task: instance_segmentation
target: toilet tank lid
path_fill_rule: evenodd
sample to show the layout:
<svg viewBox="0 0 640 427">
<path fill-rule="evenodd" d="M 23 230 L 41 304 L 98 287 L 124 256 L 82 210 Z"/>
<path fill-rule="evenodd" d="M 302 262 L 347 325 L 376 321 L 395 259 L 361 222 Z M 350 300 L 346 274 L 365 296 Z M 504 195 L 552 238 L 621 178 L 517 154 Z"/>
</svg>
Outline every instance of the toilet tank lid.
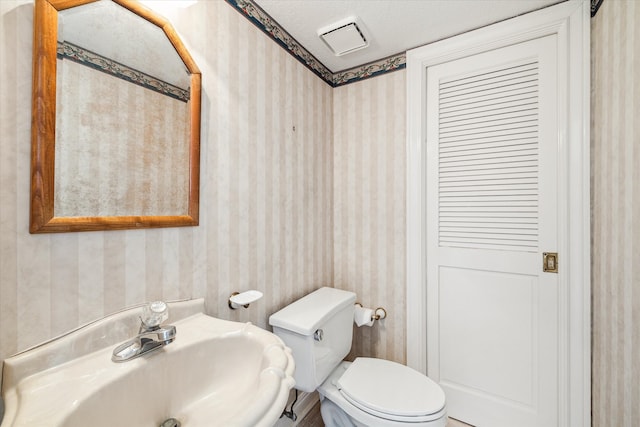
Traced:
<svg viewBox="0 0 640 427">
<path fill-rule="evenodd" d="M 305 336 L 311 335 L 332 316 L 342 309 L 355 303 L 356 295 L 352 292 L 327 287 L 323 287 L 309 294 L 286 306 L 279 311 L 271 315 L 268 322 L 272 326 L 291 331 Z"/>
</svg>

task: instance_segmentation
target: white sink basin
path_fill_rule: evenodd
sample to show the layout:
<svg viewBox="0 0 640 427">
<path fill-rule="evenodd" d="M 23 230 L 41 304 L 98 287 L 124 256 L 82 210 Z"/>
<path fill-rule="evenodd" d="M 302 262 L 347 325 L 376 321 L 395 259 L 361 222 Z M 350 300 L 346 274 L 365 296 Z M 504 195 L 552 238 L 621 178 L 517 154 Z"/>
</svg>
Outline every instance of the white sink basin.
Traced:
<svg viewBox="0 0 640 427">
<path fill-rule="evenodd" d="M 178 419 L 183 427 L 244 426 L 272 426 L 281 415 L 294 382 L 292 377 L 294 365 L 290 350 L 274 335 L 253 325 L 222 320 L 198 313 L 177 321 L 169 321 L 178 328 L 175 341 L 159 350 L 123 363 L 112 363 L 111 355 L 116 342 L 89 354 L 74 355 L 61 363 L 49 363 L 44 369 L 32 372 L 41 367 L 43 358 L 55 359 L 58 355 L 45 347 L 61 345 L 55 341 L 6 360 L 3 375 L 3 395 L 5 403 L 5 415 L 1 427 L 24 426 L 106 427 L 117 425 L 142 427 L 159 425 L 168 418 Z M 73 334 L 83 333 L 82 329 L 60 339 L 73 346 Z M 87 346 L 86 336 L 80 346 Z M 27 366 L 34 363 L 41 366 L 35 368 Z"/>
</svg>

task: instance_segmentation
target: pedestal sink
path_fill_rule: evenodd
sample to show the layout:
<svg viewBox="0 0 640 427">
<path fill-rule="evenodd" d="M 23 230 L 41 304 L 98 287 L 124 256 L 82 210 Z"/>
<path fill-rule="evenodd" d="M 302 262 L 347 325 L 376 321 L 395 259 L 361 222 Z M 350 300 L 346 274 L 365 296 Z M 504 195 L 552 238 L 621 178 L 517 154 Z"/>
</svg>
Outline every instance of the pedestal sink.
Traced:
<svg viewBox="0 0 640 427">
<path fill-rule="evenodd" d="M 135 334 L 137 309 L 107 318 L 48 343 L 6 360 L 4 365 L 2 391 L 6 411 L 1 427 L 29 426 L 104 427 L 117 425 L 141 427 L 161 426 L 168 419 L 178 420 L 183 427 L 246 426 L 272 426 L 280 417 L 294 383 L 292 376 L 294 365 L 290 350 L 274 335 L 251 324 L 226 321 L 191 311 L 198 311 L 202 305 L 202 301 L 182 303 L 185 318 L 170 321 L 178 329 L 175 341 L 159 350 L 124 363 L 113 363 L 111 357 L 114 346 Z M 103 347 L 91 351 L 95 344 Z"/>
</svg>

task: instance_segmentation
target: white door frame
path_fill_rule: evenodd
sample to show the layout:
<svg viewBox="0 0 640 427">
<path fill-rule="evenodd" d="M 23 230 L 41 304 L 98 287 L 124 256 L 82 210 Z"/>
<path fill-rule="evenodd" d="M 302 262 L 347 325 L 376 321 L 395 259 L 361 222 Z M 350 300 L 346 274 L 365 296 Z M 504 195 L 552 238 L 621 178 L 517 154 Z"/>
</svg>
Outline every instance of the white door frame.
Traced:
<svg viewBox="0 0 640 427">
<path fill-rule="evenodd" d="M 559 233 L 558 237 L 559 267 L 564 273 L 559 276 L 559 331 L 558 426 L 591 426 L 591 346 L 590 223 L 590 3 L 585 0 L 571 0 L 566 2 L 412 50 L 407 52 L 407 309 L 407 365 L 421 372 L 428 373 L 427 358 L 427 323 L 430 319 L 426 309 L 426 258 L 425 208 L 429 196 L 426 191 L 426 69 L 430 66 L 555 33 L 558 39 L 559 105 L 559 121 L 560 125 L 558 161 Z"/>
</svg>

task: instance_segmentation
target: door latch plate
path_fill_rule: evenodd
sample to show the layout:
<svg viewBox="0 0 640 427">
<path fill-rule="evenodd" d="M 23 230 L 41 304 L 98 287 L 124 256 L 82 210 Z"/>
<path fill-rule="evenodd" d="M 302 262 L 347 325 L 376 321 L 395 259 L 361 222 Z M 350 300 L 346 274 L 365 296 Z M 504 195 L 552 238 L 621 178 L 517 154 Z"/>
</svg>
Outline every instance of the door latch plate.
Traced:
<svg viewBox="0 0 640 427">
<path fill-rule="evenodd" d="M 543 252 L 543 272 L 558 273 L 558 254 L 550 252 Z"/>
</svg>

